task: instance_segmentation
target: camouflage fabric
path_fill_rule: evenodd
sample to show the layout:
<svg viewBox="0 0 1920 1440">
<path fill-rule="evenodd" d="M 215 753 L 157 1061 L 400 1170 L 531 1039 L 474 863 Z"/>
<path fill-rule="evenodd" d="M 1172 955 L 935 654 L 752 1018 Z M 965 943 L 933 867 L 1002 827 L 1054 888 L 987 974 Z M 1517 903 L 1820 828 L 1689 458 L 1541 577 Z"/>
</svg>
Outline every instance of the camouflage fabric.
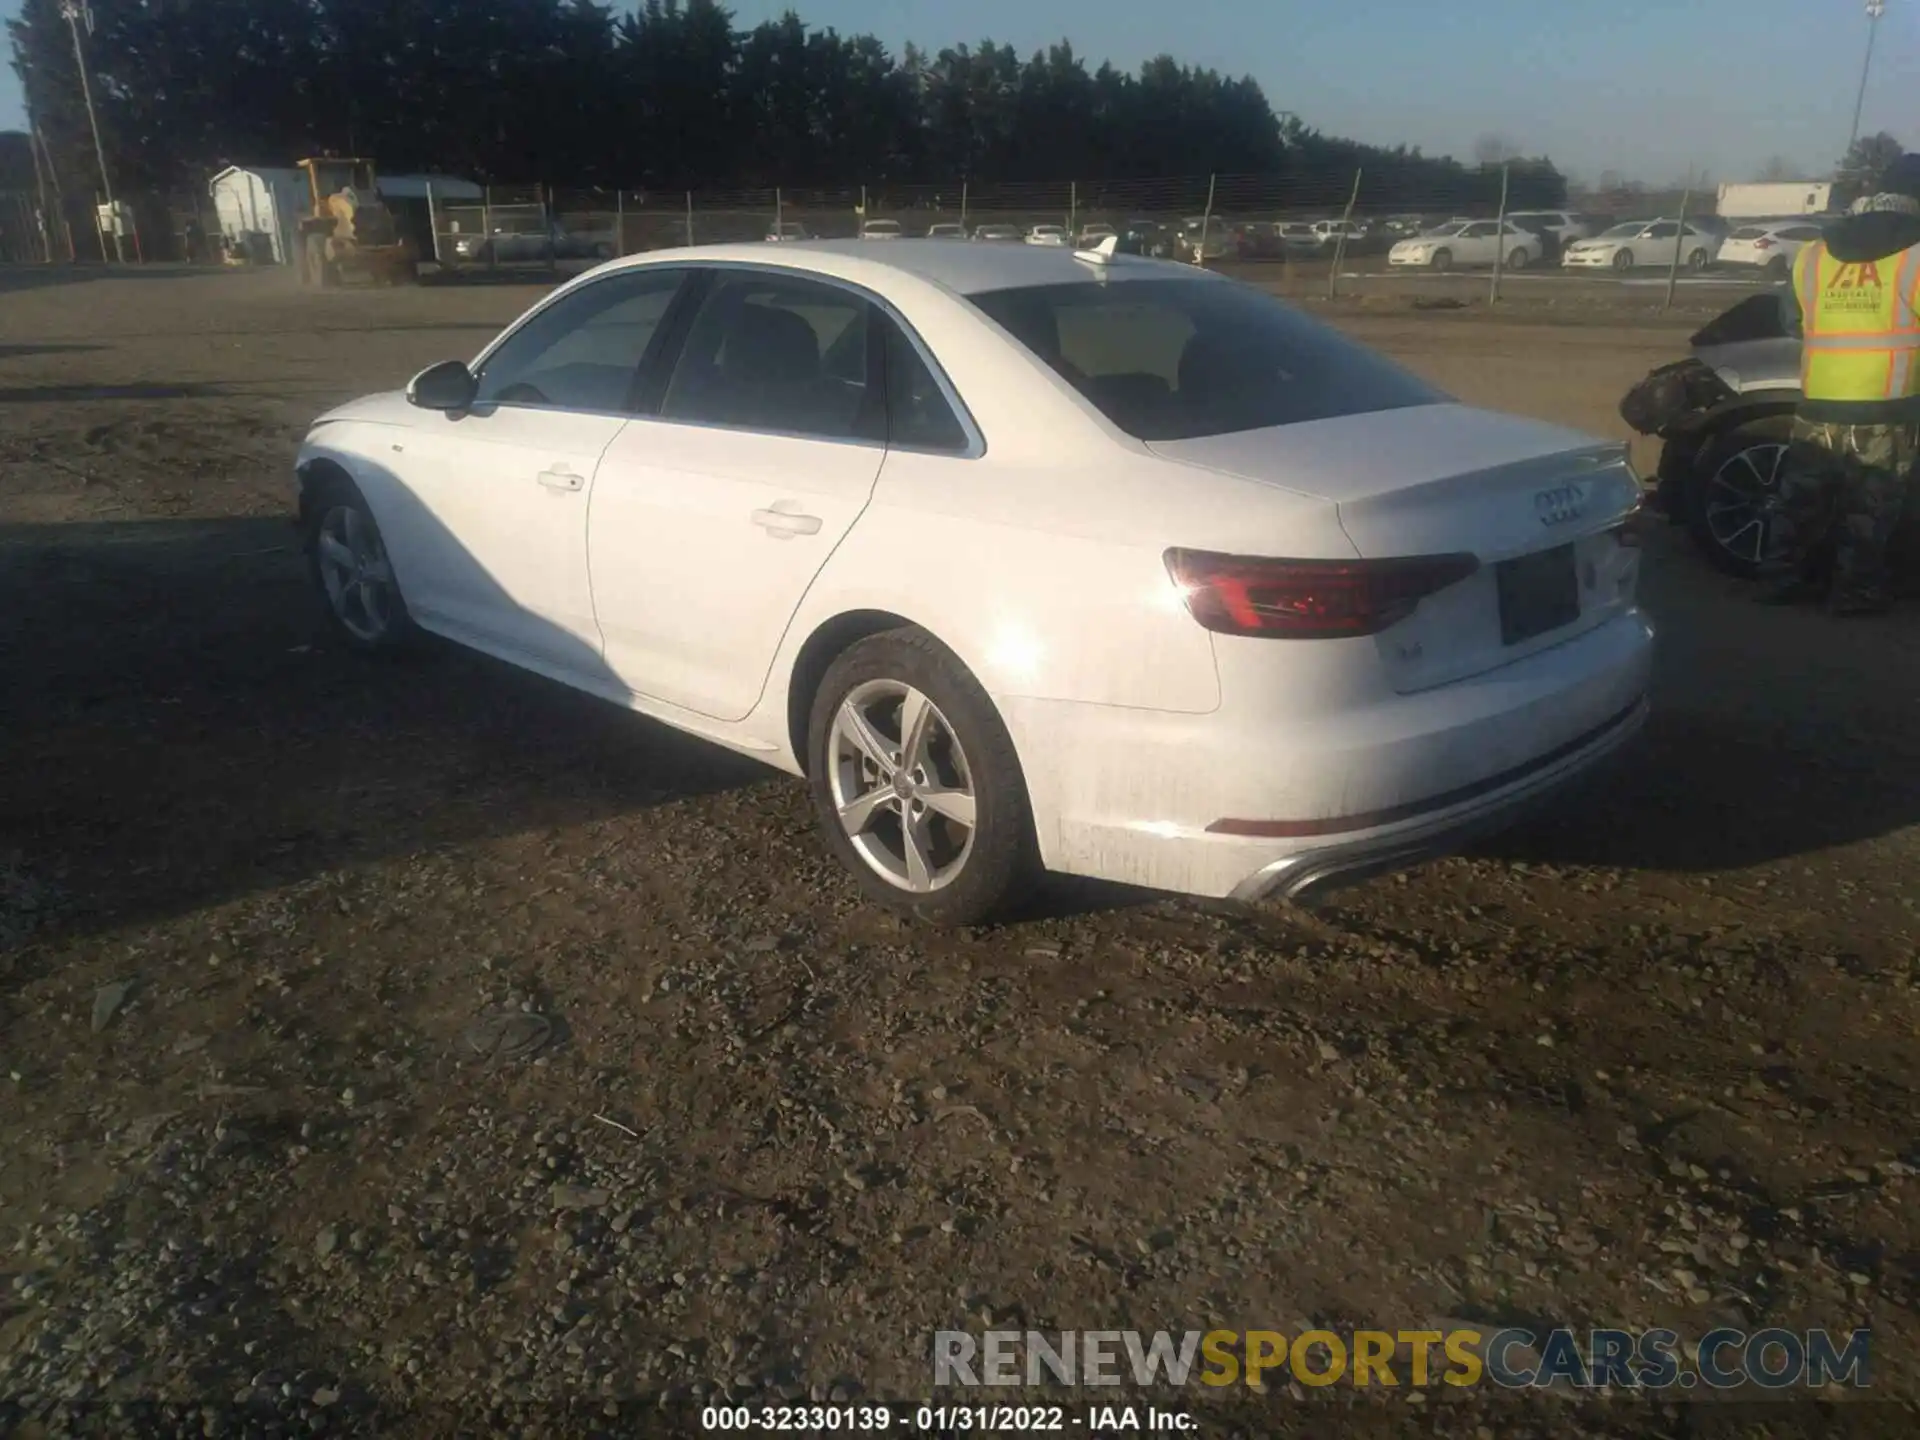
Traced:
<svg viewBox="0 0 1920 1440">
<path fill-rule="evenodd" d="M 1768 569 L 1781 576 L 1807 576 L 1830 558 L 1834 604 L 1884 604 L 1888 591 L 1886 551 L 1920 464 L 1920 426 L 1844 425 L 1796 419 L 1777 494 L 1771 504 L 1773 560 Z"/>
</svg>

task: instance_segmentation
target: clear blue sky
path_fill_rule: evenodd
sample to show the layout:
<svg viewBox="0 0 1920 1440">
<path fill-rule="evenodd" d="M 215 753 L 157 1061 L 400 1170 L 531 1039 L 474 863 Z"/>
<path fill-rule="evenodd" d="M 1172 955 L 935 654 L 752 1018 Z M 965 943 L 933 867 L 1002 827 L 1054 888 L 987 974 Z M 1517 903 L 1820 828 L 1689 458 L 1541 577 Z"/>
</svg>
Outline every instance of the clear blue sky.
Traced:
<svg viewBox="0 0 1920 1440">
<path fill-rule="evenodd" d="M 897 52 L 909 40 L 929 49 L 989 37 L 1027 53 L 1064 36 L 1091 65 L 1104 58 L 1130 69 L 1157 52 L 1259 80 L 1273 104 L 1330 133 L 1468 157 L 1481 135 L 1497 134 L 1591 181 L 1608 168 L 1655 183 L 1706 168 L 1718 179 L 1746 179 L 1776 154 L 1811 174 L 1828 170 L 1846 142 L 1867 37 L 1862 0 L 1355 0 L 974 0 L 964 7 L 927 0 L 735 0 L 736 20 L 747 25 L 795 7 L 811 25 L 875 34 Z M 1886 0 L 1862 130 L 1886 129 L 1920 149 L 1920 0 Z M 17 81 L 9 69 L 0 78 L 0 129 L 24 123 Z M 18 0 L 0 0 L 0 18 L 16 14 Z"/>
</svg>

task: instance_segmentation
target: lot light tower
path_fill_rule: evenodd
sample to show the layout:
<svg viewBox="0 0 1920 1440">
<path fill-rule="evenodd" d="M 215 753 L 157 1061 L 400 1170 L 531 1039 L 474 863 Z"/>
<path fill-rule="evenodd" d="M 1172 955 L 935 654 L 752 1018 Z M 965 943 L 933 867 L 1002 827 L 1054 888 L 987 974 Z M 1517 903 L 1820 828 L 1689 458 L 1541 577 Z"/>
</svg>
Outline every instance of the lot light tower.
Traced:
<svg viewBox="0 0 1920 1440">
<path fill-rule="evenodd" d="M 109 168 L 91 91 L 90 79 L 80 32 L 83 23 L 89 36 L 93 33 L 94 23 L 90 5 L 84 0 L 62 0 L 60 13 L 69 25 L 83 98 L 95 147 L 102 188 L 113 236 L 116 258 L 124 264 L 124 243 L 112 189 Z"/>
<path fill-rule="evenodd" d="M 1869 34 L 1848 145 L 1849 153 L 1859 136 L 1864 100 L 1868 84 L 1878 22 L 1885 12 L 1885 0 L 1866 0 L 1865 10 L 1869 20 Z"/>
</svg>

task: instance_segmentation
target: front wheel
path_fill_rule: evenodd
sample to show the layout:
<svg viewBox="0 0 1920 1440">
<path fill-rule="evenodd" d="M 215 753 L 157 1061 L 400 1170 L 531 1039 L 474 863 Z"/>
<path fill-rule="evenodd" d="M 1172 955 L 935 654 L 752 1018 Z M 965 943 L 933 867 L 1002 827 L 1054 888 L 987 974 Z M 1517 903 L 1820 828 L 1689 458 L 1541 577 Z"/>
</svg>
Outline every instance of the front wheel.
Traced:
<svg viewBox="0 0 1920 1440">
<path fill-rule="evenodd" d="M 1704 449 L 1696 471 L 1687 508 L 1688 530 L 1697 548 L 1714 567 L 1739 578 L 1753 578 L 1773 553 L 1773 536 L 1768 506 L 1778 492 L 1781 476 L 1788 459 L 1792 417 L 1783 415 L 1753 421 L 1733 429 Z"/>
<path fill-rule="evenodd" d="M 985 691 L 952 654 L 928 633 L 912 627 L 872 635 L 849 648 L 829 668 L 814 699 L 809 725 L 808 770 L 817 816 L 829 845 L 871 900 L 897 913 L 946 927 L 978 924 L 1009 912 L 1029 889 L 1038 872 L 1030 802 L 1012 741 Z"/>
<path fill-rule="evenodd" d="M 1450 250 L 1443 248 L 1434 253 L 1430 262 L 1431 269 L 1436 272 L 1443 273 L 1451 270 L 1453 258 Z"/>
<path fill-rule="evenodd" d="M 1634 253 L 1629 249 L 1622 249 L 1616 253 L 1612 262 L 1615 269 L 1623 273 L 1631 271 L 1635 265 Z"/>
<path fill-rule="evenodd" d="M 334 628 L 353 648 L 370 653 L 391 653 L 405 648 L 413 636 L 412 624 L 378 525 L 358 488 L 345 478 L 320 480 L 306 507 L 308 522 L 307 545 L 311 574 Z"/>
</svg>

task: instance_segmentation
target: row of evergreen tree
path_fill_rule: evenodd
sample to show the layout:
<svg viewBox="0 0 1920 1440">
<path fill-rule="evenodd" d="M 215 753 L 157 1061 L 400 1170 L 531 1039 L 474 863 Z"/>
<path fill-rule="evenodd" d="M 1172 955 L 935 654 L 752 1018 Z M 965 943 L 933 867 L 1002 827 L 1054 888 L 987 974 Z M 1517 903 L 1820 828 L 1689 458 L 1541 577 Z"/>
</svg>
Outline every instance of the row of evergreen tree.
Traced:
<svg viewBox="0 0 1920 1440">
<path fill-rule="evenodd" d="M 1283 125 L 1258 83 L 1156 57 L 1135 73 L 1086 64 L 1064 41 L 1026 59 L 993 41 L 892 55 L 877 39 L 810 27 L 794 14 L 744 30 L 716 0 L 648 0 L 638 12 L 577 0 L 91 0 L 92 29 L 83 35 L 109 159 L 121 189 L 191 188 L 224 163 L 282 164 L 307 153 L 364 153 L 390 171 L 452 171 L 484 181 L 678 189 L 1148 178 L 1212 173 L 1281 175 L 1298 194 L 1339 195 L 1364 165 L 1371 197 L 1415 206 L 1490 203 L 1500 182 L 1493 168 L 1332 139 L 1290 117 Z M 28 103 L 56 165 L 87 188 L 97 172 L 63 0 L 24 0 L 10 31 Z M 1549 163 L 1517 165 L 1515 203 L 1558 204 L 1565 185 Z"/>
</svg>

